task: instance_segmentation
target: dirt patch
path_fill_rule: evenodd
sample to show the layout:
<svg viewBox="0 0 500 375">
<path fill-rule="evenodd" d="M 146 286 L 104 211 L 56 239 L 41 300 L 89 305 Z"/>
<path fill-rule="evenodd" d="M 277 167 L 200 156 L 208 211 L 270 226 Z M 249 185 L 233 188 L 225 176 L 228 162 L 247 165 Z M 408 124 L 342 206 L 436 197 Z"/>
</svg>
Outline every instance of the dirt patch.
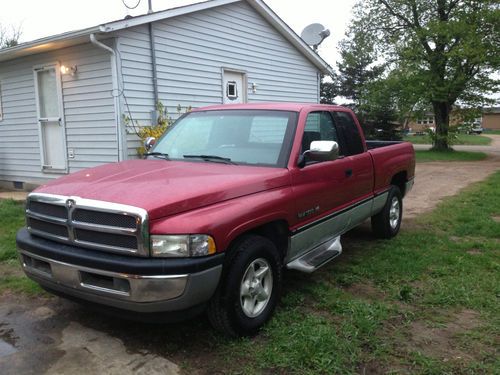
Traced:
<svg viewBox="0 0 500 375">
<path fill-rule="evenodd" d="M 481 181 L 500 169 L 500 156 L 491 156 L 484 161 L 478 162 L 434 162 L 417 164 L 415 175 L 416 177 L 413 189 L 404 200 L 404 217 L 409 218 L 414 217 L 422 213 L 431 211 L 443 198 L 454 195 L 467 186 L 472 183 Z"/>
<path fill-rule="evenodd" d="M 12 277 L 12 276 L 16 277 L 20 277 L 24 276 L 24 274 L 22 270 L 18 264 L 4 263 L 6 262 L 0 262 L 0 275 L 2 275 L 2 277 Z"/>
<path fill-rule="evenodd" d="M 369 283 L 355 283 L 345 288 L 345 291 L 359 298 L 365 299 L 371 301 L 380 301 L 385 299 L 385 294 L 374 286 L 373 284 Z"/>
<path fill-rule="evenodd" d="M 476 351 L 466 350 L 458 346 L 457 341 L 458 336 L 469 332 L 480 326 L 481 322 L 479 314 L 472 310 L 465 309 L 451 316 L 448 323 L 437 327 L 421 321 L 416 321 L 411 324 L 408 331 L 408 339 L 405 344 L 407 351 L 418 351 L 429 357 L 440 359 L 444 361 L 469 361 L 473 359 L 478 359 L 481 350 L 477 350 L 479 345 L 475 345 Z"/>
<path fill-rule="evenodd" d="M 500 223 L 500 216 L 492 216 L 492 220 L 498 223 Z"/>
<path fill-rule="evenodd" d="M 468 254 L 473 255 L 479 255 L 483 253 L 478 249 L 472 248 L 474 249 L 470 249 L 466 251 Z"/>
</svg>

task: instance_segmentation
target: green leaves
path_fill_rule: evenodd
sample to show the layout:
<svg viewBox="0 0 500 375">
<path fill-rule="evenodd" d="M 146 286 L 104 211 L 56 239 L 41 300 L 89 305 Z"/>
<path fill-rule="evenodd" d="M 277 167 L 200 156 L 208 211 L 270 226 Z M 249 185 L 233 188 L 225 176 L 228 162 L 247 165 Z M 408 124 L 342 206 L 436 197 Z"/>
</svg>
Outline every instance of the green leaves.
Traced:
<svg viewBox="0 0 500 375">
<path fill-rule="evenodd" d="M 338 64 L 340 75 L 340 93 L 355 101 L 357 107 L 367 102 L 371 108 L 365 109 L 369 115 L 374 106 L 385 112 L 390 108 L 397 116 L 400 122 L 419 106 L 445 109 L 443 113 L 436 114 L 438 137 L 446 141 L 437 143 L 447 149 L 447 143 L 450 112 L 455 105 L 477 107 L 491 102 L 488 95 L 496 92 L 500 84 L 498 79 L 493 78 L 493 73 L 500 68 L 500 8 L 497 1 L 489 0 L 482 1 L 430 0 L 368 0 L 359 2 L 355 8 L 354 16 L 345 40 L 340 43 L 342 60 Z M 383 88 L 393 99 L 386 98 L 384 106 L 377 105 L 377 93 Z M 391 77 L 397 77 L 404 83 L 398 86 Z"/>
</svg>

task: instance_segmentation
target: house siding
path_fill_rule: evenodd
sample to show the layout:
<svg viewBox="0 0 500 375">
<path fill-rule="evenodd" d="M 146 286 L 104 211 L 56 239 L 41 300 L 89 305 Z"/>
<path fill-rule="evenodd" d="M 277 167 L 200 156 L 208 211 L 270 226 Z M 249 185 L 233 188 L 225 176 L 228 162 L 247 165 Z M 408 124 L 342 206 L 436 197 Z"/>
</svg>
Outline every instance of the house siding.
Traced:
<svg viewBox="0 0 500 375">
<path fill-rule="evenodd" d="M 247 74 L 248 89 L 247 96 L 248 102 L 306 102 L 315 103 L 319 102 L 318 69 L 245 1 L 160 21 L 154 23 L 156 61 L 158 80 L 159 98 L 174 118 L 177 114 L 177 106 L 181 105 L 183 113 L 190 106 L 197 107 L 222 103 L 222 69 L 243 71 Z M 150 124 L 150 112 L 154 107 L 151 57 L 149 45 L 149 35 L 147 26 L 138 26 L 119 33 L 119 44 L 124 93 L 133 118 L 141 125 Z M 139 143 L 133 133 L 133 129 L 129 129 L 128 154 L 133 156 Z M 257 84 L 257 91 L 253 93 L 251 83 Z"/>
<path fill-rule="evenodd" d="M 48 179 L 59 177 L 60 174 L 43 173 L 41 169 L 40 152 L 40 143 L 38 129 L 33 66 L 57 62 L 68 66 L 77 65 L 78 72 L 75 76 L 65 75 L 61 77 L 67 149 L 74 149 L 75 158 L 68 159 L 69 173 L 104 163 L 117 161 L 118 157 L 114 100 L 112 94 L 112 84 L 110 58 L 109 53 L 95 47 L 89 43 L 0 63 L 0 83 L 2 99 L 3 118 L 0 122 L 0 179 L 5 181 L 42 182 Z"/>
</svg>

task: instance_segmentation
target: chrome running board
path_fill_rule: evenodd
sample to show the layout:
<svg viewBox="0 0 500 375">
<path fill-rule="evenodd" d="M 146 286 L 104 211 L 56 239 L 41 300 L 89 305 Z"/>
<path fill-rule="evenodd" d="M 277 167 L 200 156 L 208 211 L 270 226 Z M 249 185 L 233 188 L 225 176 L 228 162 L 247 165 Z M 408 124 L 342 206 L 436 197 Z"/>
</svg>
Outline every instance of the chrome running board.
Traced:
<svg viewBox="0 0 500 375">
<path fill-rule="evenodd" d="M 285 266 L 289 269 L 292 269 L 308 273 L 311 273 L 338 256 L 342 253 L 342 247 L 340 241 L 340 235 L 320 245 L 296 259 L 290 262 Z"/>
</svg>

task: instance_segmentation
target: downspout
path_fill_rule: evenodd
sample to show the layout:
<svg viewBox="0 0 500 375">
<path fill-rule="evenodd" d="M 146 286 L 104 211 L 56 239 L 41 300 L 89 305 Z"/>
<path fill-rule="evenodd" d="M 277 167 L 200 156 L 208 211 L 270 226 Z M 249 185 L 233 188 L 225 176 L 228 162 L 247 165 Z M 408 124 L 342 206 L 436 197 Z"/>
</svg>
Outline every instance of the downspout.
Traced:
<svg viewBox="0 0 500 375">
<path fill-rule="evenodd" d="M 158 121 L 158 115 L 157 108 L 159 101 L 158 82 L 156 61 L 155 42 L 155 38 L 153 24 L 151 21 L 148 25 L 150 45 L 151 54 L 152 70 L 153 87 L 154 101 L 154 107 L 151 114 L 152 125 L 156 125 Z M 152 0 L 148 0 L 148 14 L 153 13 L 152 4 Z"/>
<path fill-rule="evenodd" d="M 159 101 L 158 84 L 157 69 L 156 61 L 155 42 L 155 36 L 154 32 L 153 23 L 149 23 L 148 26 L 149 30 L 151 55 L 152 65 L 152 70 L 154 101 L 154 108 L 153 110 L 156 114 L 157 105 Z"/>
<path fill-rule="evenodd" d="M 121 125 L 120 127 L 121 121 L 119 107 L 120 109 L 120 93 L 118 77 L 117 57 L 114 49 L 108 46 L 97 40 L 95 34 L 91 32 L 90 37 L 90 42 L 94 45 L 111 53 L 112 89 L 115 108 L 115 117 L 117 132 L 118 156 L 118 161 L 124 160 L 123 151 L 123 133 Z"/>
</svg>

